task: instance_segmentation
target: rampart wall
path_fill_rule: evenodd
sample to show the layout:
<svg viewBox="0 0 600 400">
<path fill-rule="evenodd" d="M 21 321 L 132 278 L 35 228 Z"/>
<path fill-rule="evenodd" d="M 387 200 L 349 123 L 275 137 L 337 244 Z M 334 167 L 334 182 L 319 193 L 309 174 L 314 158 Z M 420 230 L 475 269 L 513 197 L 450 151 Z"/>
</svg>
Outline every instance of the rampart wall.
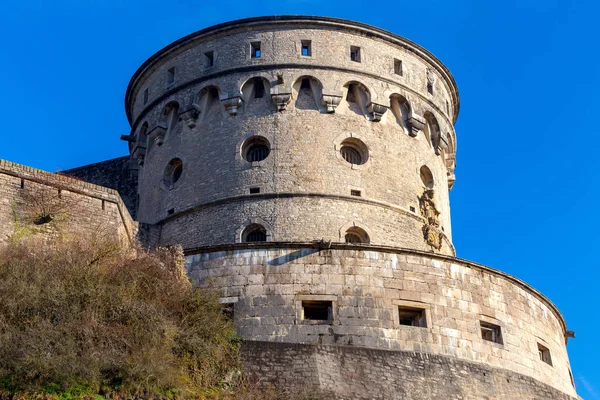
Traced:
<svg viewBox="0 0 600 400">
<path fill-rule="evenodd" d="M 277 342 L 350 346 L 435 354 L 478 363 L 528 376 L 567 394 L 575 395 L 566 348 L 566 328 L 564 320 L 554 305 L 534 289 L 515 278 L 490 268 L 455 258 L 390 248 L 332 244 L 330 249 L 319 248 L 322 244 L 244 244 L 213 249 L 199 249 L 200 254 L 188 256 L 190 276 L 198 282 L 211 282 L 222 288 L 223 301 L 234 304 L 235 324 L 239 335 L 246 340 Z M 328 321 L 314 321 L 304 317 L 306 301 L 331 301 L 332 314 Z M 406 308 L 423 310 L 422 326 L 407 326 L 400 323 L 399 313 Z M 501 339 L 496 342 L 484 339 L 482 329 L 490 324 L 497 327 Z M 539 345 L 549 350 L 550 363 L 540 360 Z"/>
<path fill-rule="evenodd" d="M 99 186 L 61 175 L 51 173 L 0 159 L 0 244 L 10 238 L 39 231 L 49 238 L 60 233 L 85 234 L 100 233 L 118 237 L 126 244 L 134 240 L 137 232 L 137 223 L 133 220 L 118 193 L 114 190 Z M 44 214 L 51 216 L 44 220 Z"/>
</svg>

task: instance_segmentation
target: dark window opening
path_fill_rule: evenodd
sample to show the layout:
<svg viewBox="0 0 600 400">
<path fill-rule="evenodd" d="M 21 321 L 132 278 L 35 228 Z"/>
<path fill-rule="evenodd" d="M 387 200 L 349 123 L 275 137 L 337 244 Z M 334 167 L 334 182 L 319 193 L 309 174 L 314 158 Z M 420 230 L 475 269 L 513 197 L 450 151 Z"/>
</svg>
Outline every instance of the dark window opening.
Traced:
<svg viewBox="0 0 600 400">
<path fill-rule="evenodd" d="M 20 188 L 23 189 L 24 189 L 24 179 L 21 179 L 20 182 Z"/>
<path fill-rule="evenodd" d="M 174 169 L 172 173 L 172 179 L 173 183 L 177 182 L 180 178 L 182 174 L 183 171 L 182 164 L 178 164 Z"/>
<path fill-rule="evenodd" d="M 261 42 L 252 42 L 251 45 L 251 58 L 260 58 L 261 56 Z"/>
<path fill-rule="evenodd" d="M 503 344 L 501 333 L 501 327 L 487 322 L 480 321 L 482 339 L 500 344 Z"/>
<path fill-rule="evenodd" d="M 309 40 L 302 40 L 301 43 L 301 52 L 302 56 L 306 56 L 309 57 L 312 55 L 311 48 L 311 41 Z"/>
<path fill-rule="evenodd" d="M 433 95 L 433 84 L 429 82 L 427 84 L 427 89 L 428 93 Z"/>
<path fill-rule="evenodd" d="M 146 88 L 143 93 L 143 104 L 146 105 L 148 101 L 148 96 L 149 96 L 148 92 L 148 88 Z"/>
<path fill-rule="evenodd" d="M 356 196 L 361 197 L 361 191 L 359 190 L 351 190 L 351 196 Z"/>
<path fill-rule="evenodd" d="M 348 162 L 352 164 L 358 165 L 362 164 L 362 157 L 359 151 L 352 147 L 348 146 L 342 146 L 341 151 L 341 153 L 344 159 Z"/>
<path fill-rule="evenodd" d="M 243 242 L 266 242 L 267 238 L 267 234 L 265 228 L 260 225 L 256 224 L 252 224 L 245 229 L 242 235 Z"/>
<path fill-rule="evenodd" d="M 328 321 L 332 320 L 332 301 L 302 301 L 302 305 L 304 313 L 304 320 L 311 320 Z"/>
<path fill-rule="evenodd" d="M 446 109 L 447 113 L 451 112 L 450 111 L 449 108 L 449 104 L 447 100 L 445 101 Z"/>
<path fill-rule="evenodd" d="M 303 78 L 301 82 L 301 86 L 300 89 L 309 89 L 311 88 L 310 84 L 310 80 L 307 78 Z"/>
<path fill-rule="evenodd" d="M 224 317 L 227 321 L 229 321 L 233 322 L 234 318 L 235 303 L 223 303 L 222 306 L 222 313 Z"/>
<path fill-rule="evenodd" d="M 356 62 L 361 62 L 360 47 L 355 46 L 351 46 L 350 55 L 350 60 Z"/>
<path fill-rule="evenodd" d="M 172 208 L 168 210 L 168 215 L 170 215 L 174 214 L 174 208 Z"/>
<path fill-rule="evenodd" d="M 249 139 L 243 146 L 242 150 L 242 154 L 246 161 L 251 162 L 258 162 L 262 161 L 268 157 L 270 153 L 270 144 L 265 138 L 256 136 Z"/>
<path fill-rule="evenodd" d="M 399 306 L 399 321 L 400 325 L 408 326 L 423 327 L 427 327 L 426 317 L 425 310 L 419 308 Z"/>
<path fill-rule="evenodd" d="M 264 84 L 261 79 L 257 79 L 254 83 L 254 98 L 256 99 L 265 97 L 264 96 L 265 91 L 264 88 Z"/>
<path fill-rule="evenodd" d="M 101 206 L 103 211 L 104 209 L 105 211 L 105 200 L 102 200 Z"/>
<path fill-rule="evenodd" d="M 58 198 L 61 199 L 62 197 L 62 190 L 60 189 L 58 189 Z"/>
<path fill-rule="evenodd" d="M 403 75 L 402 61 L 397 59 L 394 59 L 394 73 L 401 76 Z"/>
<path fill-rule="evenodd" d="M 411 212 L 415 212 L 416 211 L 415 207 L 411 206 L 409 208 Z"/>
<path fill-rule="evenodd" d="M 360 236 L 354 233 L 346 233 L 345 236 L 345 242 L 348 243 L 361 243 L 363 242 Z"/>
<path fill-rule="evenodd" d="M 256 194 L 260 193 L 260 188 L 256 187 L 252 188 L 250 188 L 250 194 Z"/>
<path fill-rule="evenodd" d="M 179 158 L 175 158 L 170 161 L 165 169 L 163 180 L 163 184 L 170 190 L 174 188 L 175 183 L 179 181 L 182 175 L 183 171 L 183 163 Z"/>
<path fill-rule="evenodd" d="M 552 363 L 551 356 L 549 349 L 539 343 L 538 344 L 538 353 L 541 361 L 545 362 L 546 363 L 552 367 Z"/>
<path fill-rule="evenodd" d="M 167 83 L 170 84 L 174 83 L 175 79 L 175 67 L 171 67 L 167 72 Z"/>
<path fill-rule="evenodd" d="M 209 51 L 209 52 L 204 53 L 206 58 L 206 66 L 208 67 L 212 67 L 214 64 L 214 53 L 213 51 Z"/>
</svg>

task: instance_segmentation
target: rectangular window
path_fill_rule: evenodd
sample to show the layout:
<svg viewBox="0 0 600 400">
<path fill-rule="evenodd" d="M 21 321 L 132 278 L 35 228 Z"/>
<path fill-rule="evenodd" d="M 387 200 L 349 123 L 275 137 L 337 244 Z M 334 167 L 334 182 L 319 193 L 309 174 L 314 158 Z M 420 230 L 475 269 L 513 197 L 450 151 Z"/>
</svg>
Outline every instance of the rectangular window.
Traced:
<svg viewBox="0 0 600 400">
<path fill-rule="evenodd" d="M 361 197 L 361 191 L 359 190 L 351 190 L 351 195 L 354 196 Z"/>
<path fill-rule="evenodd" d="M 168 210 L 168 215 L 170 215 L 174 214 L 174 208 L 172 208 Z"/>
<path fill-rule="evenodd" d="M 256 187 L 252 188 L 250 188 L 250 194 L 256 194 L 260 193 L 260 188 Z"/>
<path fill-rule="evenodd" d="M 500 344 L 503 344 L 501 332 L 501 327 L 487 322 L 480 321 L 480 324 L 482 339 Z"/>
<path fill-rule="evenodd" d="M 206 63 L 206 67 L 212 67 L 214 64 L 214 51 L 209 51 L 205 53 Z"/>
<path fill-rule="evenodd" d="M 350 60 L 356 62 L 360 63 L 361 61 L 360 47 L 355 46 L 351 46 L 350 53 Z"/>
<path fill-rule="evenodd" d="M 167 83 L 170 84 L 174 83 L 175 79 L 175 67 L 171 67 L 167 72 Z"/>
<path fill-rule="evenodd" d="M 311 41 L 309 40 L 302 40 L 301 43 L 301 55 L 304 56 L 308 57 L 312 56 Z"/>
<path fill-rule="evenodd" d="M 538 343 L 538 351 L 541 362 L 542 361 L 546 363 L 551 366 L 552 366 L 552 362 L 550 353 L 549 349 L 542 345 L 543 344 Z"/>
<path fill-rule="evenodd" d="M 402 62 L 401 60 L 395 59 L 394 60 L 394 73 L 401 76 L 403 75 Z"/>
<path fill-rule="evenodd" d="M 433 84 L 429 82 L 427 84 L 427 89 L 428 93 L 433 95 Z"/>
<path fill-rule="evenodd" d="M 143 93 L 143 104 L 146 105 L 148 101 L 148 88 L 146 88 Z"/>
<path fill-rule="evenodd" d="M 261 56 L 261 42 L 252 42 L 251 45 L 251 58 L 260 58 Z"/>
<path fill-rule="evenodd" d="M 427 327 L 427 322 L 426 318 L 425 309 L 422 309 L 414 307 L 398 306 L 399 314 L 399 321 L 400 325 L 408 326 L 421 327 Z"/>
<path fill-rule="evenodd" d="M 305 320 L 332 321 L 332 301 L 326 301 L 306 300 L 302 301 L 303 315 L 303 319 Z"/>
</svg>

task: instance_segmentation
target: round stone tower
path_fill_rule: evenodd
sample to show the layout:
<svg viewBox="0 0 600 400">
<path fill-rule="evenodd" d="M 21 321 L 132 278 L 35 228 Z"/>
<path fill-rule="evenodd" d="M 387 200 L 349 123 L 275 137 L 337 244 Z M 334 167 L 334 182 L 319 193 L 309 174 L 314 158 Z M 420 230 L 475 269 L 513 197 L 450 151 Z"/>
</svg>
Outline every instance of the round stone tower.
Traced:
<svg viewBox="0 0 600 400">
<path fill-rule="evenodd" d="M 198 282 L 217 283 L 233 313 L 235 326 L 245 342 L 243 355 L 248 370 L 284 386 L 313 384 L 351 398 L 575 398 L 565 343 L 569 332 L 558 309 L 545 297 L 518 279 L 484 266 L 455 258 L 450 221 L 449 192 L 454 182 L 456 139 L 453 125 L 460 109 L 458 91 L 450 72 L 436 57 L 415 43 L 391 33 L 356 22 L 320 17 L 287 16 L 246 19 L 217 25 L 186 36 L 156 53 L 137 70 L 126 92 L 126 109 L 133 131 L 128 137 L 133 169 L 138 178 L 138 219 L 142 226 L 142 240 L 148 245 L 183 245 L 188 258 L 190 276 Z"/>
</svg>

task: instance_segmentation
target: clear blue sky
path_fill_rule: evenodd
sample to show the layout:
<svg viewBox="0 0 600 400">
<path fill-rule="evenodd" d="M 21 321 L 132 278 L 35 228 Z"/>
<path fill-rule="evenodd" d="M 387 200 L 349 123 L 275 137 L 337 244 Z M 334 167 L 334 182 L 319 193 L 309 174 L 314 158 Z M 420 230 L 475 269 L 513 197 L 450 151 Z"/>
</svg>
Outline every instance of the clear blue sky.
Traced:
<svg viewBox="0 0 600 400">
<path fill-rule="evenodd" d="M 378 26 L 411 39 L 433 52 L 453 72 L 461 94 L 461 111 L 456 127 L 458 139 L 457 182 L 451 193 L 454 242 L 460 257 L 486 264 L 519 277 L 541 291 L 559 307 L 577 338 L 569 341 L 568 348 L 579 393 L 586 399 L 600 399 L 599 340 L 600 336 L 599 263 L 599 185 L 596 144 L 599 135 L 595 117 L 600 109 L 600 20 L 600 2 L 589 0 L 425 1 L 419 0 L 398 2 L 298 0 L 255 1 L 127 0 L 4 0 L 0 6 L 0 33 L 3 41 L 0 62 L 0 106 L 1 134 L 0 157 L 46 170 L 55 171 L 125 155 L 127 146 L 118 137 L 129 132 L 123 105 L 125 89 L 132 74 L 143 61 L 165 45 L 189 33 L 216 23 L 244 17 L 279 14 L 308 14 L 346 18 Z"/>
</svg>

